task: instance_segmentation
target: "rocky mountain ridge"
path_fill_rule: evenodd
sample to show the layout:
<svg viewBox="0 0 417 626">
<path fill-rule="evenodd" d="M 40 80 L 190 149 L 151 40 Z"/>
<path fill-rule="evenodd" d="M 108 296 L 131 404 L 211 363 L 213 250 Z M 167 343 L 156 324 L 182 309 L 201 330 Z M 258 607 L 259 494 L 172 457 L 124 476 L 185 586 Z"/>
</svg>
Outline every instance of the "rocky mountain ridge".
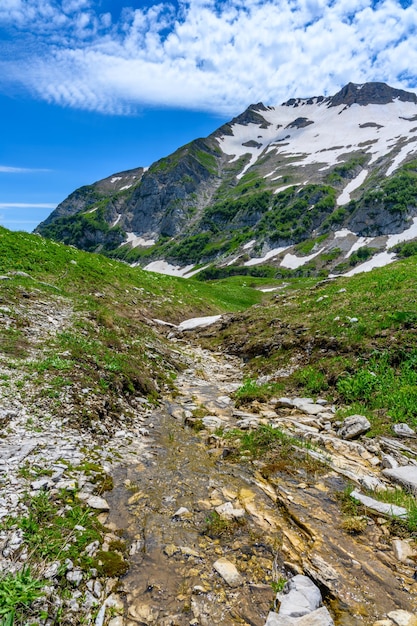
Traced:
<svg viewBox="0 0 417 626">
<path fill-rule="evenodd" d="M 119 173 L 75 191 L 36 229 L 40 234 L 91 251 L 98 251 L 159 271 L 188 275 L 196 264 L 213 265 L 226 273 L 255 271 L 252 266 L 270 266 L 281 272 L 345 273 L 364 261 L 370 266 L 382 265 L 396 257 L 392 246 L 416 237 L 417 198 L 417 95 L 381 83 L 349 84 L 333 96 L 291 99 L 276 108 L 257 103 L 206 138 L 196 140 L 150 166 Z"/>
</svg>

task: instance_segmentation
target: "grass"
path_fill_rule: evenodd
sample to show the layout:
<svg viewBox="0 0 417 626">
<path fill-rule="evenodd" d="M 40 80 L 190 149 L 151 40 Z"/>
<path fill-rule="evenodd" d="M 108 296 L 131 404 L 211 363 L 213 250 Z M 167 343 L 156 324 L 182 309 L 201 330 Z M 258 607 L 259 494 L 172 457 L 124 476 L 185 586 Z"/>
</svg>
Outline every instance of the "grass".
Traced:
<svg viewBox="0 0 417 626">
<path fill-rule="evenodd" d="M 417 286 L 414 278 L 417 266 L 417 258 L 413 256 L 388 266 L 347 278 L 341 278 L 320 282 L 316 279 L 292 280 L 260 307 L 253 307 L 237 316 L 214 337 L 203 339 L 204 345 L 224 349 L 245 359 L 247 380 L 256 381 L 260 376 L 268 375 L 271 384 L 282 385 L 281 395 L 323 396 L 344 406 L 349 414 L 364 412 L 370 419 L 373 427 L 371 433 L 391 433 L 391 421 L 404 421 L 413 427 L 417 427 L 417 387 L 416 316 Z M 256 399 L 256 386 L 249 382 L 241 391 Z"/>
<path fill-rule="evenodd" d="M 403 519 L 392 517 L 388 523 L 388 527 L 392 535 L 397 536 L 407 537 L 411 536 L 417 539 L 417 503 L 415 497 L 411 494 L 399 487 L 394 489 L 380 490 L 376 491 L 370 490 L 365 490 L 364 494 L 380 502 L 388 503 L 405 508 L 407 511 L 407 518 Z M 351 494 L 354 488 L 352 485 L 347 485 L 343 492 L 337 493 L 337 498 L 340 504 L 343 515 L 342 528 L 350 534 L 360 534 L 366 529 L 368 517 L 380 517 L 380 514 L 372 511 L 355 499 Z"/>
<path fill-rule="evenodd" d="M 211 511 L 208 515 L 205 521 L 205 526 L 202 532 L 203 534 L 208 536 L 213 539 L 224 538 L 229 538 L 245 525 L 245 519 L 224 519 L 215 511 Z"/>
<path fill-rule="evenodd" d="M 97 520 L 97 512 L 77 500 L 76 492 L 63 492 L 53 497 L 45 491 L 31 497 L 28 493 L 24 499 L 28 511 L 16 517 L 3 518 L 0 529 L 19 530 L 23 532 L 23 543 L 20 550 L 27 554 L 28 563 L 21 571 L 0 578 L 0 617 L 4 616 L 13 623 L 13 619 L 26 624 L 32 615 L 30 607 L 34 601 L 42 596 L 42 589 L 45 583 L 36 572 L 41 572 L 48 564 L 59 563 L 54 583 L 56 596 L 64 598 L 68 591 L 68 583 L 65 577 L 68 559 L 84 573 L 84 579 L 91 578 L 91 570 L 95 568 L 100 576 L 116 577 L 124 574 L 128 568 L 125 542 L 119 539 L 110 542 L 108 551 L 98 550 L 92 556 L 86 552 L 86 547 L 96 541 L 99 547 L 107 530 Z M 62 623 L 52 604 L 46 617 L 54 619 L 54 623 Z M 101 493 L 106 486 L 96 483 Z M 91 471 L 94 476 L 99 475 L 95 466 Z"/>
<path fill-rule="evenodd" d="M 11 517 L 2 522 L 2 526 L 7 528 L 15 527 L 23 531 L 24 543 L 35 561 L 63 561 L 68 558 L 83 567 L 88 567 L 92 566 L 90 561 L 82 556 L 84 548 L 93 541 L 102 540 L 102 528 L 86 505 L 78 503 L 74 493 L 64 493 L 61 498 L 52 499 L 46 491 L 32 497 L 26 496 L 28 512 L 16 518 Z M 75 527 L 83 527 L 83 531 Z"/>
<path fill-rule="evenodd" d="M 254 460 L 261 460 L 263 464 L 261 472 L 266 479 L 281 472 L 288 473 L 296 473 L 300 471 L 315 474 L 324 470 L 324 465 L 305 452 L 311 445 L 299 439 L 288 435 L 278 428 L 261 424 L 258 428 L 248 431 L 237 429 L 232 429 L 219 435 L 231 443 L 234 448 L 232 458 Z"/>
<path fill-rule="evenodd" d="M 65 414 L 67 401 L 70 397 L 75 410 L 70 413 L 71 422 L 81 428 L 90 428 L 96 420 L 108 417 L 115 421 L 122 413 L 129 417 L 129 410 L 121 407 L 118 401 L 121 395 L 129 404 L 139 395 L 156 402 L 162 389 L 172 389 L 177 372 L 182 366 L 181 357 L 171 354 L 171 346 L 153 328 L 151 320 L 157 318 L 176 323 L 190 317 L 241 310 L 261 301 L 263 294 L 253 287 L 265 280 L 254 278 L 246 282 L 240 278 L 207 283 L 150 273 L 101 256 L 87 253 L 25 233 L 13 233 L 0 227 L 0 273 L 9 274 L 10 280 L 0 281 L 0 303 L 8 307 L 10 323 L 0 334 L 0 359 L 22 372 L 26 371 L 29 378 L 22 377 L 15 383 L 24 391 L 26 387 L 33 398 L 50 400 L 51 411 L 57 416 Z M 51 325 L 45 318 L 46 301 L 49 315 L 58 314 L 65 308 L 70 310 L 69 317 L 58 326 L 56 332 L 47 333 Z M 45 335 L 35 340 L 31 328 L 38 318 L 45 324 Z M 82 389 L 90 389 L 89 402 L 85 402 Z"/>
<path fill-rule="evenodd" d="M 280 394 L 283 390 L 285 386 L 281 383 L 265 383 L 261 384 L 251 378 L 247 378 L 239 389 L 235 393 L 236 405 L 238 406 L 252 402 L 256 400 L 264 402 L 271 398 L 275 394 Z"/>
<path fill-rule="evenodd" d="M 168 321 L 177 322 L 185 318 L 207 313 L 240 310 L 260 301 L 262 294 L 250 288 L 237 288 L 233 281 L 228 288 L 224 282 L 220 285 L 210 284 L 147 272 L 101 255 L 91 254 L 26 233 L 13 233 L 0 227 L 0 272 L 4 274 L 17 271 L 28 273 L 33 280 L 16 275 L 11 281 L 1 281 L 5 283 L 18 283 L 27 288 L 35 288 L 68 296 L 87 299 L 80 303 L 80 307 L 84 306 L 101 308 L 99 304 L 110 303 L 112 308 L 125 307 L 138 307 L 139 303 L 142 313 L 151 317 L 162 317 Z M 2 290 L 14 286 L 2 284 Z M 95 296 L 99 288 L 100 294 Z"/>
<path fill-rule="evenodd" d="M 40 580 L 33 575 L 29 567 L 24 566 L 23 569 L 13 574 L 9 573 L 0 577 L 0 610 L 1 626 L 13 626 L 14 620 L 23 618 L 27 613 L 34 601 L 40 598 L 44 595 L 42 589 L 44 581 Z"/>
</svg>

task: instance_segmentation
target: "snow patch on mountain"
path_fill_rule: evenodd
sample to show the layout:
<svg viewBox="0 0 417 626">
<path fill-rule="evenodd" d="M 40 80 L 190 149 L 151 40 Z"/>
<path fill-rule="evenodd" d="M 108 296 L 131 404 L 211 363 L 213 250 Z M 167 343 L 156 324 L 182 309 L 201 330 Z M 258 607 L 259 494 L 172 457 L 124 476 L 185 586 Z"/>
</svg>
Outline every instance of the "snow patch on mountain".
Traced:
<svg viewBox="0 0 417 626">
<path fill-rule="evenodd" d="M 149 247 L 155 245 L 156 241 L 153 239 L 146 239 L 142 237 L 138 236 L 134 233 L 133 232 L 130 232 L 126 233 L 127 240 L 121 245 L 125 245 L 126 243 L 130 243 L 133 249 L 134 248 L 139 246 L 144 247 Z"/>
<path fill-rule="evenodd" d="M 351 199 L 351 193 L 362 185 L 366 178 L 368 173 L 368 169 L 364 169 L 352 180 L 346 186 L 340 195 L 337 199 L 337 205 L 342 206 L 348 203 Z"/>
<path fill-rule="evenodd" d="M 275 188 L 274 194 L 276 194 L 283 191 L 288 188 L 293 186 L 292 184 L 288 184 L 277 188 L 276 190 Z"/>
<path fill-rule="evenodd" d="M 390 176 L 399 166 L 407 157 L 408 155 L 413 153 L 417 151 L 417 147 L 414 143 L 417 141 L 417 137 L 412 139 L 404 146 L 401 149 L 394 159 L 391 165 L 386 172 L 386 176 Z"/>
<path fill-rule="evenodd" d="M 386 244 L 387 248 L 393 247 L 399 243 L 409 241 L 417 237 L 417 217 L 414 217 L 411 224 L 409 228 L 405 230 L 401 233 L 396 234 L 388 235 L 387 243 Z"/>
<path fill-rule="evenodd" d="M 283 246 L 285 247 L 281 247 L 275 248 L 266 253 L 264 257 L 261 257 L 253 258 L 249 260 L 244 263 L 245 266 L 252 266 L 260 264 L 264 262 L 277 256 L 292 246 Z"/>
<path fill-rule="evenodd" d="M 345 258 L 349 258 L 353 253 L 359 249 L 364 246 L 366 246 L 372 242 L 374 238 L 372 237 L 358 237 L 357 241 L 355 242 L 347 253 Z"/>
<path fill-rule="evenodd" d="M 292 269 L 296 269 L 304 265 L 310 261 L 323 252 L 324 248 L 321 249 L 314 253 L 308 256 L 298 257 L 291 253 L 287 253 L 282 260 L 280 265 L 287 268 Z"/>
<path fill-rule="evenodd" d="M 295 106 L 282 105 L 255 112 L 265 120 L 259 123 L 235 123 L 229 126 L 232 134 L 226 134 L 217 138 L 223 152 L 232 157 L 230 162 L 234 162 L 244 155 L 249 155 L 249 160 L 238 175 L 239 179 L 264 154 L 274 151 L 278 157 L 298 158 L 289 164 L 295 168 L 322 162 L 327 168 L 337 165 L 342 157 L 351 152 L 359 151 L 370 155 L 369 164 L 386 155 L 402 139 L 407 142 L 395 156 L 389 168 L 391 174 L 410 154 L 417 153 L 417 132 L 415 116 L 417 112 L 417 105 L 413 102 L 405 102 L 398 99 L 387 104 L 369 104 L 363 107 L 358 104 L 329 107 L 326 100 L 319 101 L 312 99 L 303 101 Z M 347 195 L 363 183 L 366 177 L 364 171 L 355 179 L 357 187 L 351 180 L 350 186 L 339 198 L 339 205 L 346 203 Z M 274 172 L 270 172 L 265 177 L 271 177 Z M 306 119 L 309 123 L 299 122 Z"/>
<path fill-rule="evenodd" d="M 173 276 L 181 277 L 186 278 L 190 278 L 209 266 L 208 265 L 194 269 L 196 267 L 193 264 L 181 267 L 182 266 L 175 266 L 163 260 L 151 262 L 143 268 L 145 270 L 163 274 Z"/>
<path fill-rule="evenodd" d="M 389 264 L 394 261 L 396 256 L 395 253 L 384 251 L 378 254 L 377 254 L 367 261 L 355 267 L 351 270 L 345 273 L 344 276 L 350 277 L 356 274 L 364 272 L 368 272 L 376 268 L 383 267 Z"/>
</svg>

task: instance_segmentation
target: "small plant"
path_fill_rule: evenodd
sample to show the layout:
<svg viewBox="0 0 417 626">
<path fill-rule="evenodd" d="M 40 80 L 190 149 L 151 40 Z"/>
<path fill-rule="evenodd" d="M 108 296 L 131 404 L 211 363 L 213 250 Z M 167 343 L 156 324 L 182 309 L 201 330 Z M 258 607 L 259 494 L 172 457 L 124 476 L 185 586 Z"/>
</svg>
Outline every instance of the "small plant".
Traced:
<svg viewBox="0 0 417 626">
<path fill-rule="evenodd" d="M 282 592 L 284 588 L 286 583 L 287 583 L 287 579 L 283 577 L 279 577 L 277 581 L 272 581 L 271 584 L 272 590 L 276 593 Z"/>
<path fill-rule="evenodd" d="M 202 533 L 212 538 L 218 538 L 233 535 L 245 522 L 241 519 L 224 519 L 215 511 L 210 512 L 205 521 L 205 527 Z"/>
<path fill-rule="evenodd" d="M 43 582 L 32 575 L 29 567 L 24 567 L 22 570 L 13 574 L 8 574 L 0 579 L 0 616 L 4 617 L 2 625 L 7 626 L 13 623 L 14 617 L 20 616 L 22 611 L 29 608 L 34 601 L 43 595 L 41 590 L 43 586 Z"/>
<path fill-rule="evenodd" d="M 294 376 L 295 380 L 301 385 L 303 386 L 307 393 L 313 394 L 317 394 L 324 391 L 328 389 L 327 380 L 325 374 L 316 367 L 311 366 L 307 366 L 297 371 Z"/>
<path fill-rule="evenodd" d="M 342 522 L 342 526 L 343 530 L 349 534 L 354 535 L 361 534 L 366 529 L 367 525 L 367 519 L 362 516 L 346 516 Z"/>
</svg>

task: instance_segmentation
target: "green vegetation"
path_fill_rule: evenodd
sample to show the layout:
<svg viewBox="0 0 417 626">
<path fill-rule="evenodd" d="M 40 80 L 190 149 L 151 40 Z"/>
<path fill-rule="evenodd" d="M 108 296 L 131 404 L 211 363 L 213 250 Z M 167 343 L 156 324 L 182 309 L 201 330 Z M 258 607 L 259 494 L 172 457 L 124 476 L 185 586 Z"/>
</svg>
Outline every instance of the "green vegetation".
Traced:
<svg viewBox="0 0 417 626">
<path fill-rule="evenodd" d="M 411 242 L 406 242 L 398 244 L 390 250 L 395 252 L 399 258 L 407 258 L 417 254 L 417 244 L 416 240 Z"/>
<path fill-rule="evenodd" d="M 265 401 L 272 397 L 275 394 L 280 394 L 283 390 L 285 386 L 281 383 L 267 383 L 259 384 L 255 379 L 247 378 L 243 384 L 235 393 L 236 402 L 237 406 L 251 402 L 255 400 Z"/>
<path fill-rule="evenodd" d="M 208 536 L 213 539 L 224 538 L 229 538 L 235 534 L 246 522 L 242 519 L 224 519 L 215 511 L 211 511 L 205 521 L 205 526 L 203 530 L 203 534 Z"/>
<path fill-rule="evenodd" d="M 364 206 L 371 208 L 384 209 L 391 213 L 406 213 L 411 207 L 415 207 L 417 202 L 417 161 L 415 160 L 403 166 L 392 176 L 381 181 L 379 185 L 364 194 L 363 199 Z"/>
<path fill-rule="evenodd" d="M 329 237 L 328 232 L 314 239 L 308 239 L 296 245 L 295 249 L 297 253 L 303 256 L 309 255 L 315 247 L 317 248 L 324 241 Z"/>
<path fill-rule="evenodd" d="M 417 287 L 415 282 L 416 256 L 370 272 L 317 284 L 311 279 L 287 280 L 287 285 L 271 296 L 271 301 L 242 313 L 215 337 L 209 337 L 203 342 L 214 347 L 222 345 L 223 349 L 240 356 L 246 361 L 246 375 L 249 380 L 245 388 L 250 399 L 256 399 L 256 385 L 252 382 L 267 374 L 271 384 L 282 385 L 280 395 L 322 396 L 345 405 L 344 417 L 357 412 L 367 415 L 372 424 L 371 434 L 382 433 L 391 434 L 392 421 L 405 421 L 413 427 L 417 427 L 417 366 L 415 340 Z M 294 362 L 298 365 L 288 374 L 289 364 Z"/>
<path fill-rule="evenodd" d="M 378 501 L 405 508 L 407 512 L 407 518 L 402 519 L 393 517 L 389 520 L 388 527 L 392 534 L 398 536 L 409 536 L 411 533 L 415 538 L 417 530 L 417 503 L 415 497 L 398 486 L 396 489 L 379 490 L 375 491 L 371 490 L 365 490 L 364 494 Z M 372 511 L 362 504 L 351 495 L 354 488 L 352 485 L 348 485 L 343 492 L 337 493 L 337 499 L 339 500 L 344 518 L 342 524 L 343 529 L 350 534 L 358 534 L 362 532 L 366 529 L 368 519 L 374 517 L 381 515 Z"/>
<path fill-rule="evenodd" d="M 293 187 L 283 190 L 275 196 L 272 208 L 264 216 L 260 221 L 257 228 L 257 232 L 268 234 L 269 239 L 273 242 L 286 242 L 291 241 L 298 242 L 306 238 L 307 234 L 312 230 L 319 228 L 326 216 L 332 213 L 335 207 L 336 190 L 330 186 L 309 184 L 299 189 Z"/>
<path fill-rule="evenodd" d="M 125 233 L 117 226 L 111 228 L 105 218 L 107 207 L 110 201 L 109 199 L 103 199 L 87 210 L 73 215 L 56 218 L 53 222 L 43 227 L 42 235 L 50 239 L 60 241 L 66 244 L 71 244 L 88 251 L 94 251 L 101 249 L 109 251 L 119 246 L 125 240 Z"/>
<path fill-rule="evenodd" d="M 331 173 L 327 177 L 327 181 L 331 184 L 336 184 L 346 179 L 354 178 L 359 168 L 363 167 L 367 159 L 366 155 L 358 155 L 343 163 L 334 167 Z"/>
<path fill-rule="evenodd" d="M 118 420 L 122 414 L 127 420 L 133 413 L 137 396 L 145 397 L 152 402 L 156 401 L 162 389 L 172 389 L 178 370 L 183 367 L 181 357 L 173 355 L 167 342 L 155 332 L 151 318 L 157 318 L 176 323 L 190 317 L 243 309 L 262 300 L 261 292 L 234 279 L 209 284 L 150 273 L 104 257 L 90 254 L 32 235 L 0 229 L 0 272 L 11 277 L 0 282 L 0 302 L 9 308 L 10 328 L 2 330 L 0 342 L 0 359 L 26 373 L 17 383 L 24 391 L 26 379 L 31 381 L 29 388 L 33 400 L 48 401 L 52 413 L 57 416 L 68 417 L 74 427 L 94 430 L 101 419 Z M 38 345 L 31 336 L 31 319 L 45 308 L 44 299 L 48 300 L 48 314 L 54 315 L 54 309 L 68 311 L 56 333 L 47 334 Z M 68 400 L 72 405 L 71 415 L 66 415 Z M 89 389 L 89 399 L 87 403 L 82 389 Z M 124 408 L 119 404 L 120 396 L 128 404 Z"/>
<path fill-rule="evenodd" d="M 305 471 L 308 475 L 322 472 L 324 468 L 323 464 L 308 454 L 308 445 L 300 439 L 288 435 L 279 429 L 268 425 L 260 425 L 255 430 L 245 431 L 238 429 L 231 429 L 222 434 L 223 438 L 229 442 L 234 447 L 233 458 L 262 461 L 261 473 L 266 479 L 282 472 L 291 474 L 301 470 Z"/>
<path fill-rule="evenodd" d="M 410 348 L 401 348 L 388 351 L 376 352 L 364 361 L 357 363 L 354 370 L 343 374 L 337 382 L 336 387 L 342 401 L 347 404 L 359 403 L 369 411 L 387 411 L 390 417 L 396 422 L 404 421 L 417 428 L 417 350 Z"/>
<path fill-rule="evenodd" d="M 2 521 L 2 526 L 8 528 L 18 528 L 22 530 L 25 543 L 31 554 L 31 560 L 52 562 L 57 560 L 64 562 L 67 557 L 84 569 L 94 566 L 92 560 L 83 554 L 84 549 L 87 545 L 96 540 L 101 540 L 102 527 L 91 513 L 91 509 L 85 505 L 77 502 L 75 494 L 69 492 L 54 500 L 46 492 L 42 492 L 34 497 L 27 495 L 26 500 L 28 512 L 17 518 L 11 517 Z"/>
<path fill-rule="evenodd" d="M 44 582 L 33 576 L 29 567 L 25 566 L 14 574 L 8 574 L 0 576 L 0 618 L 4 618 L 0 623 L 3 626 L 13 626 L 15 620 L 21 620 L 27 613 L 34 601 L 43 596 L 42 589 Z"/>
</svg>

